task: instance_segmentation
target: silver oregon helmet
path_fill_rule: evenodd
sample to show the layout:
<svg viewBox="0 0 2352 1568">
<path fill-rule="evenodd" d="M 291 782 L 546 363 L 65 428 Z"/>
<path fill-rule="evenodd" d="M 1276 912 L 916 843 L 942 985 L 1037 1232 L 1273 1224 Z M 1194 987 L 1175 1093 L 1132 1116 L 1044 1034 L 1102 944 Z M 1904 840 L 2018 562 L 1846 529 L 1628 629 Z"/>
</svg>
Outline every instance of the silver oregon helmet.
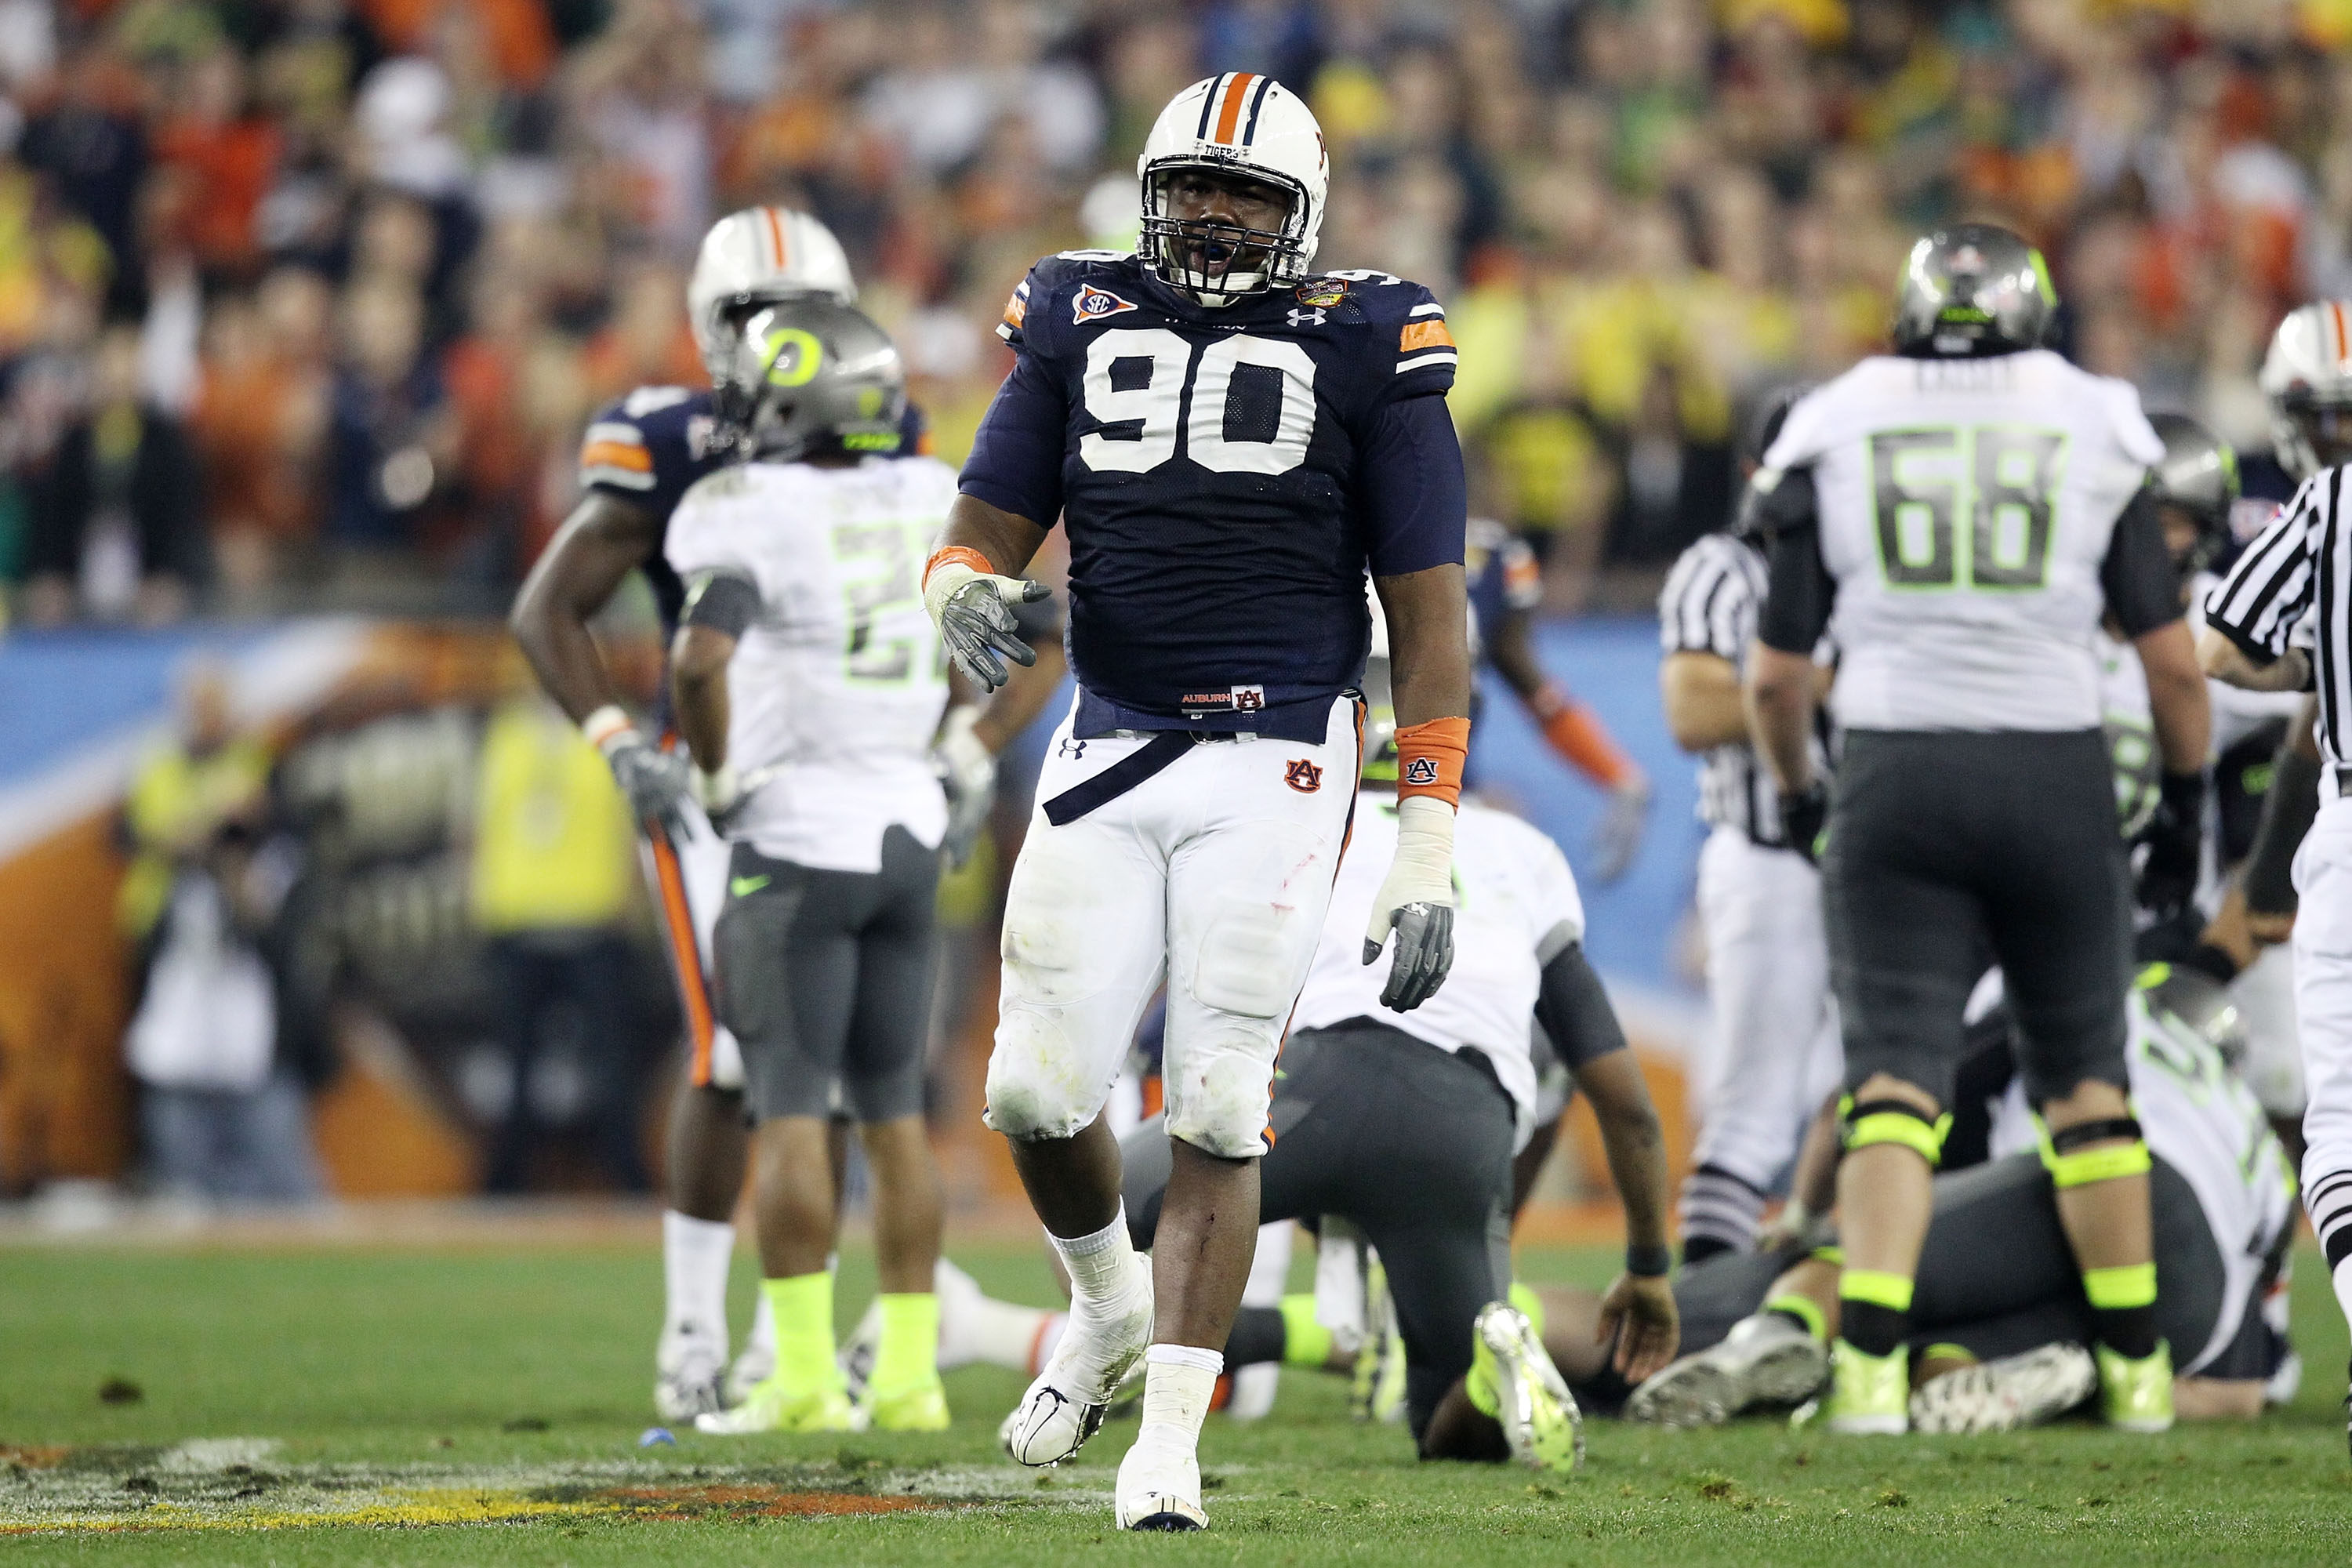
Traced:
<svg viewBox="0 0 2352 1568">
<path fill-rule="evenodd" d="M 2233 1065 L 2242 1059 L 2248 1045 L 2245 1021 L 2227 988 L 2205 973 L 2178 964 L 2159 963 L 2143 966 L 2136 983 L 2158 1023 L 2185 1029 Z"/>
<path fill-rule="evenodd" d="M 904 366 L 887 332 L 856 309 L 830 300 L 804 298 L 761 309 L 745 321 L 715 379 L 713 401 L 718 439 L 746 458 L 788 462 L 826 451 L 886 454 L 898 451 L 906 401 Z"/>
<path fill-rule="evenodd" d="M 2165 445 L 2165 455 L 2151 471 L 2151 488 L 2158 503 L 2176 507 L 2194 521 L 2199 534 L 2187 560 L 2182 563 L 2184 573 L 2193 574 L 2210 565 L 2231 541 L 2230 515 L 2242 489 L 2235 451 L 2192 417 L 2178 414 L 2151 415 L 2149 423 Z"/>
<path fill-rule="evenodd" d="M 1930 233 L 1913 246 L 1899 281 L 1893 340 L 1897 353 L 1915 358 L 1969 358 L 2010 353 L 2042 346 L 2058 302 L 2042 255 L 2017 235 L 1990 224 L 1961 224 Z"/>
</svg>

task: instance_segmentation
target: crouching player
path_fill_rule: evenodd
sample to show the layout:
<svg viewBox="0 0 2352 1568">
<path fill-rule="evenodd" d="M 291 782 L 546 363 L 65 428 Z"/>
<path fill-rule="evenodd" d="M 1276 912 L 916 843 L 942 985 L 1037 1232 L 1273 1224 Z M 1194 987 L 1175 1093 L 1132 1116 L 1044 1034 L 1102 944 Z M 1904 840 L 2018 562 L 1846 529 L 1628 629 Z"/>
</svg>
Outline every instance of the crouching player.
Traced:
<svg viewBox="0 0 2352 1568">
<path fill-rule="evenodd" d="M 1377 642 L 1367 673 L 1369 757 L 1354 811 L 1355 843 L 1341 868 L 1272 1097 L 1273 1146 L 1261 1163 L 1261 1218 L 1344 1218 L 1379 1252 L 1405 1352 L 1407 1419 L 1424 1458 L 1516 1459 L 1538 1468 L 1571 1468 L 1581 1452 L 1580 1416 L 1529 1318 L 1508 1299 L 1514 1155 L 1528 1143 L 1538 1116 L 1538 1071 L 1530 1048 L 1530 1019 L 1541 1026 L 1593 1104 L 1628 1220 L 1627 1268 L 1602 1299 L 1594 1342 L 1633 1381 L 1665 1363 L 1677 1344 L 1675 1309 L 1666 1283 L 1667 1173 L 1657 1118 L 1612 1010 L 1580 949 L 1584 914 L 1575 882 L 1559 847 L 1520 818 L 1465 802 L 1456 816 L 1456 956 L 1445 988 L 1408 1014 L 1380 1007 L 1381 977 L 1360 963 L 1361 931 L 1397 836 L 1397 754 L 1383 653 Z M 1125 1141 L 1125 1210 L 1137 1248 L 1152 1247 L 1171 1171 L 1164 1131 L 1155 1120 Z M 1285 1309 L 1244 1310 L 1224 1351 L 1227 1366 L 1288 1358 L 1320 1342 L 1303 1298 Z"/>
<path fill-rule="evenodd" d="M 697 1418 L 707 1432 L 940 1429 L 949 1416 L 935 1363 L 940 1193 L 921 1117 L 922 1059 L 932 985 L 934 894 L 950 813 L 929 752 L 948 698 L 945 661 L 914 587 L 924 553 L 954 497 L 954 471 L 929 458 L 884 461 L 898 447 L 904 372 L 887 337 L 847 306 L 803 302 L 789 313 L 762 310 L 744 325 L 736 348 L 751 460 L 700 481 L 671 521 L 667 554 L 688 589 L 671 667 L 677 724 L 692 752 L 698 796 L 733 846 L 728 895 L 714 934 L 720 1015 L 741 1045 L 753 1133 L 752 1170 L 764 1294 L 774 1316 L 775 1367 L 734 1409 Z M 874 1177 L 882 1337 L 860 1406 L 853 1410 L 835 1366 L 830 1252 L 835 1204 L 826 1119 L 835 1096 L 859 1126 Z"/>
<path fill-rule="evenodd" d="M 2050 1418 L 2083 1402 L 2101 1386 L 2089 1351 L 2096 1325 L 2059 1219 L 2057 1196 L 2071 1173 L 2027 1108 L 2015 1071 L 2014 1024 L 2005 1005 L 1993 1005 L 1971 1027 L 1972 1052 L 1959 1071 L 1954 1119 L 1918 1272 L 1908 1342 L 1916 1368 L 1908 1412 L 1914 1430 L 1996 1431 Z M 2179 1352 L 2172 1405 L 2182 1418 L 2254 1415 L 2284 1351 L 2260 1310 L 2294 1233 L 2294 1193 L 2291 1173 L 2261 1106 L 2234 1073 L 2231 1058 L 2243 1048 L 2242 1027 L 2222 988 L 2202 973 L 2151 964 L 2129 1001 L 2128 1089 L 2149 1149 L 2158 1329 Z M 1839 1317 L 1834 1247 L 1795 1243 L 1771 1253 L 1722 1256 L 1684 1271 L 1675 1289 L 1691 1352 L 1633 1392 L 1627 1415 L 1674 1426 L 1714 1425 L 1754 1405 L 1799 1402 L 1824 1382 Z M 1568 1365 L 1570 1379 L 1604 1402 L 1610 1390 L 1583 1383 L 1584 1366 Z M 1575 1303 L 1560 1301 L 1554 1314 L 1576 1316 Z M 1962 1169 L 1973 1147 L 1987 1157 Z"/>
</svg>

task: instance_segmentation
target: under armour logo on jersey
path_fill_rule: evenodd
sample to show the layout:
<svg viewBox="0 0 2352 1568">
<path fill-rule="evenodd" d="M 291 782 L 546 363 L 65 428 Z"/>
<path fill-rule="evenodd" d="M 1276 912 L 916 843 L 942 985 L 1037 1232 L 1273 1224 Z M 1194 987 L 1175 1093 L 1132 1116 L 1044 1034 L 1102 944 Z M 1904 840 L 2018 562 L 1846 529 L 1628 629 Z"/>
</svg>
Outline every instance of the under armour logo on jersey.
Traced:
<svg viewBox="0 0 2352 1568">
<path fill-rule="evenodd" d="M 1073 760 L 1082 760 L 1087 742 L 1082 739 L 1074 739 L 1066 737 L 1058 743 L 1057 755 Z"/>
<path fill-rule="evenodd" d="M 1074 324 L 1082 325 L 1114 314 L 1137 310 L 1137 306 L 1116 294 L 1089 284 L 1083 284 L 1072 301 Z"/>
<path fill-rule="evenodd" d="M 1327 312 L 1322 307 L 1304 310 L 1293 309 L 1288 310 L 1286 317 L 1288 325 L 1294 328 L 1324 325 L 1327 319 Z"/>
<path fill-rule="evenodd" d="M 1285 782 L 1293 789 L 1300 793 L 1316 793 L 1321 786 L 1324 771 L 1322 767 L 1307 759 L 1294 759 L 1287 763 Z"/>
<path fill-rule="evenodd" d="M 1434 787 L 1439 782 L 1439 769 L 1436 761 L 1426 757 L 1415 757 L 1406 763 L 1402 775 L 1404 784 L 1419 787 Z"/>
</svg>

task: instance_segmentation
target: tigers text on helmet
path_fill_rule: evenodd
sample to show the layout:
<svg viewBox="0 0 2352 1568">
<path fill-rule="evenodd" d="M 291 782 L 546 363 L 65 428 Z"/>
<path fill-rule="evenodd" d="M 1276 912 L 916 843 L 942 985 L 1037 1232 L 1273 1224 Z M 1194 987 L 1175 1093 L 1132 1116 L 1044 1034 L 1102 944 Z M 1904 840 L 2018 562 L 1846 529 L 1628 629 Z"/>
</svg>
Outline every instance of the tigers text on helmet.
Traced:
<svg viewBox="0 0 2352 1568">
<path fill-rule="evenodd" d="M 732 363 L 738 325 L 756 308 L 794 299 L 815 298 L 854 306 L 858 293 L 842 247 L 825 225 L 812 216 L 781 207 L 764 206 L 740 210 L 719 220 L 705 236 L 688 289 L 688 309 L 698 348 L 715 385 L 719 383 L 722 365 Z"/>
<path fill-rule="evenodd" d="M 803 299 L 758 310 L 739 329 L 713 396 L 719 436 L 753 460 L 791 461 L 826 454 L 893 454 L 899 449 L 906 401 L 903 366 L 895 346 L 879 326 L 856 309 L 829 300 Z"/>
<path fill-rule="evenodd" d="M 1179 92 L 1155 121 L 1138 162 L 1142 216 L 1138 257 L 1159 279 L 1203 304 L 1213 305 L 1304 280 L 1314 254 L 1328 188 L 1328 161 L 1318 123 L 1298 97 L 1263 74 L 1239 70 L 1207 79 Z M 1179 219 L 1171 211 L 1170 186 L 1176 176 L 1188 171 L 1257 182 L 1287 195 L 1288 210 L 1276 225 L 1263 228 L 1209 218 Z"/>
<path fill-rule="evenodd" d="M 1969 358 L 2011 353 L 2042 346 L 2058 302 L 2042 255 L 2015 234 L 1995 226 L 1969 223 L 1937 230 L 1920 238 L 1912 247 L 1899 281 L 1892 338 L 1896 353 L 1913 358 Z"/>
<path fill-rule="evenodd" d="M 2325 300 L 2298 307 L 2284 318 L 2273 336 L 2257 381 L 2270 405 L 2272 437 L 2277 460 L 2298 481 L 2352 459 L 2352 301 Z"/>
<path fill-rule="evenodd" d="M 2150 483 L 2157 502 L 2178 509 L 2196 525 L 2196 538 L 2181 565 L 2185 574 L 2194 574 L 2210 565 L 2231 541 L 2230 514 L 2242 491 L 2239 468 L 2233 449 L 2192 417 L 2178 414 L 2150 415 L 2150 424 L 2165 446 L 2165 455 L 2151 471 Z"/>
</svg>

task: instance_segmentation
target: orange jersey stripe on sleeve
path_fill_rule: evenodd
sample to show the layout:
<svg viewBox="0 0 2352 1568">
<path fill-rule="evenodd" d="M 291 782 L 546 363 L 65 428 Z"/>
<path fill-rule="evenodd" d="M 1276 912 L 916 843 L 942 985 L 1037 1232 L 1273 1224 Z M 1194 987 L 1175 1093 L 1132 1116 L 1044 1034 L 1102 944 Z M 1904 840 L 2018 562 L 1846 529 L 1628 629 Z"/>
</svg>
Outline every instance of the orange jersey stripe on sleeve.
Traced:
<svg viewBox="0 0 2352 1568">
<path fill-rule="evenodd" d="M 1433 348 L 1456 346 L 1445 323 L 1442 319 L 1428 319 L 1410 322 L 1402 329 L 1400 353 L 1409 353 Z"/>
</svg>

